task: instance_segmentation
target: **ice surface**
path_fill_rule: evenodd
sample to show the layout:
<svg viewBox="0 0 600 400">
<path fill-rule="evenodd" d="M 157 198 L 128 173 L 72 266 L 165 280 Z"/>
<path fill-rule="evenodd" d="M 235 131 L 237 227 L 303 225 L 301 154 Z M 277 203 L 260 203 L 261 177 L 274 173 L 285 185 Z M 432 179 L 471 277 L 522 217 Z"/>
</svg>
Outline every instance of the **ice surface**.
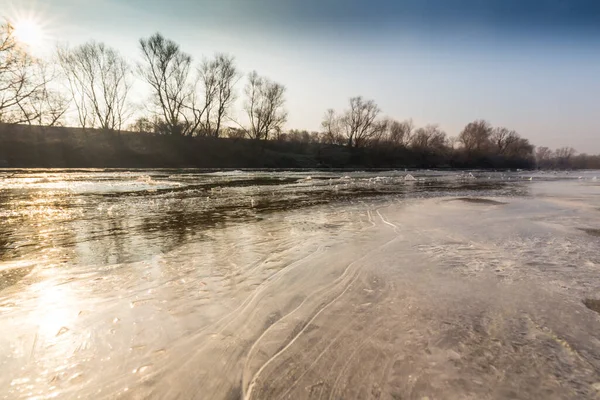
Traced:
<svg viewBox="0 0 600 400">
<path fill-rule="evenodd" d="M 600 317 L 592 308 L 599 296 L 600 242 L 595 234 L 600 228 L 600 186 L 591 179 L 599 172 L 576 175 L 535 174 L 532 182 L 522 173 L 481 173 L 491 179 L 457 180 L 455 172 L 413 171 L 417 181 L 407 185 L 399 172 L 246 172 L 221 174 L 200 171 L 58 172 L 21 171 L 0 173 L 0 314 L 0 396 L 7 398 L 254 398 L 344 398 L 448 398 L 465 399 L 520 398 L 597 398 L 600 379 Z M 159 186 L 147 182 L 170 182 Z"/>
</svg>

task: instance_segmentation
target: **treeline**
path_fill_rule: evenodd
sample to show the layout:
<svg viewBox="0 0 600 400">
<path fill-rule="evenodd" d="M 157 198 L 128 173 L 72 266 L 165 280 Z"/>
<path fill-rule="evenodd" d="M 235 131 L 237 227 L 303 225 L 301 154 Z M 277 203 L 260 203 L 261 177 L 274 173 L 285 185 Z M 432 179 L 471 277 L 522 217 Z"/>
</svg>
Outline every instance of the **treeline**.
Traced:
<svg viewBox="0 0 600 400">
<path fill-rule="evenodd" d="M 285 86 L 253 72 L 244 76 L 237 68 L 234 57 L 220 53 L 196 63 L 177 43 L 157 33 L 139 41 L 140 60 L 133 66 L 116 50 L 102 43 L 90 42 L 75 47 L 59 46 L 52 61 L 36 59 L 15 38 L 13 27 L 7 22 L 0 27 L 0 123 L 46 126 L 64 126 L 70 113 L 75 116 L 70 124 L 86 130 L 97 130 L 116 136 L 125 131 L 154 135 L 187 138 L 207 138 L 249 139 L 262 143 L 265 148 L 286 149 L 293 153 L 314 156 L 324 166 L 340 163 L 326 154 L 344 154 L 346 165 L 402 165 L 430 167 L 534 168 L 600 168 L 598 156 L 576 155 L 573 149 L 567 148 L 551 151 L 543 146 L 537 149 L 517 132 L 504 127 L 494 127 L 484 120 L 471 121 L 457 136 L 449 136 L 436 125 L 416 127 L 411 120 L 399 121 L 383 116 L 375 101 L 353 96 L 345 110 L 326 110 L 319 132 L 291 130 L 286 132 Z M 143 107 L 135 106 L 130 99 L 135 82 L 145 85 L 151 95 Z M 240 95 L 245 117 L 243 122 L 235 120 L 231 109 Z M 237 86 L 244 78 L 243 93 L 238 93 Z"/>
<path fill-rule="evenodd" d="M 576 150 L 570 147 L 565 147 L 557 149 L 553 151 L 547 147 L 538 147 L 536 150 L 536 160 L 538 168 L 547 169 L 600 169 L 600 155 L 577 154 Z"/>
</svg>

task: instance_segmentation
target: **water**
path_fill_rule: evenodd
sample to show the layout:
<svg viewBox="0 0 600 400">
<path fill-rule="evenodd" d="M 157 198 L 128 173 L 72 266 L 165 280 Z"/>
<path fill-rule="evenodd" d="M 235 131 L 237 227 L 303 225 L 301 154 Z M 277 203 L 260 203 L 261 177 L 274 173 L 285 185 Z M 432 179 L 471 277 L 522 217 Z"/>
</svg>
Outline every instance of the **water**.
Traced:
<svg viewBox="0 0 600 400">
<path fill-rule="evenodd" d="M 149 170 L 0 170 L 0 395 L 4 398 L 307 398 L 596 398 L 600 392 L 600 316 L 593 310 L 600 296 L 600 192 L 599 171 L 566 173 L 409 171 L 349 172 Z"/>
</svg>

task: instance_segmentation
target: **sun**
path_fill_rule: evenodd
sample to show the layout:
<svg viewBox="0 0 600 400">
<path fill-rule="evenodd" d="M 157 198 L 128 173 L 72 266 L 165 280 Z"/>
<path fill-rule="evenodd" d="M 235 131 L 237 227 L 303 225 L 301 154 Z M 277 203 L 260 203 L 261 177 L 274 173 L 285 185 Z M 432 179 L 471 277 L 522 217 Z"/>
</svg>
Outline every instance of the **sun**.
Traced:
<svg viewBox="0 0 600 400">
<path fill-rule="evenodd" d="M 17 42 L 33 50 L 39 50 L 44 44 L 46 37 L 44 30 L 41 25 L 36 19 L 28 17 L 29 18 L 19 18 L 12 22 L 14 30 L 13 33 Z"/>
</svg>

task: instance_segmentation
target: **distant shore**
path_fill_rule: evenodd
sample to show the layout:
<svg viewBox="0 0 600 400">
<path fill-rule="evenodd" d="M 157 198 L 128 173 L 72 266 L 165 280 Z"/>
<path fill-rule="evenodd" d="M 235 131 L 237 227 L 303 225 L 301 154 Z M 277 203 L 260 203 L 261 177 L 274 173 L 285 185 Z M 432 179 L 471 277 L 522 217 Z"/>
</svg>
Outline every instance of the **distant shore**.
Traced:
<svg viewBox="0 0 600 400">
<path fill-rule="evenodd" d="M 386 147 L 354 148 L 338 145 L 270 140 L 261 140 L 203 137 L 178 137 L 132 132 L 110 133 L 99 130 L 86 130 L 75 128 L 0 124 L 0 168 L 287 168 L 355 169 L 359 168 L 380 169 L 393 168 L 534 168 L 532 160 L 512 160 L 484 158 L 474 159 L 461 159 L 444 154 L 429 152 L 419 152 L 405 148 L 390 149 Z"/>
</svg>

